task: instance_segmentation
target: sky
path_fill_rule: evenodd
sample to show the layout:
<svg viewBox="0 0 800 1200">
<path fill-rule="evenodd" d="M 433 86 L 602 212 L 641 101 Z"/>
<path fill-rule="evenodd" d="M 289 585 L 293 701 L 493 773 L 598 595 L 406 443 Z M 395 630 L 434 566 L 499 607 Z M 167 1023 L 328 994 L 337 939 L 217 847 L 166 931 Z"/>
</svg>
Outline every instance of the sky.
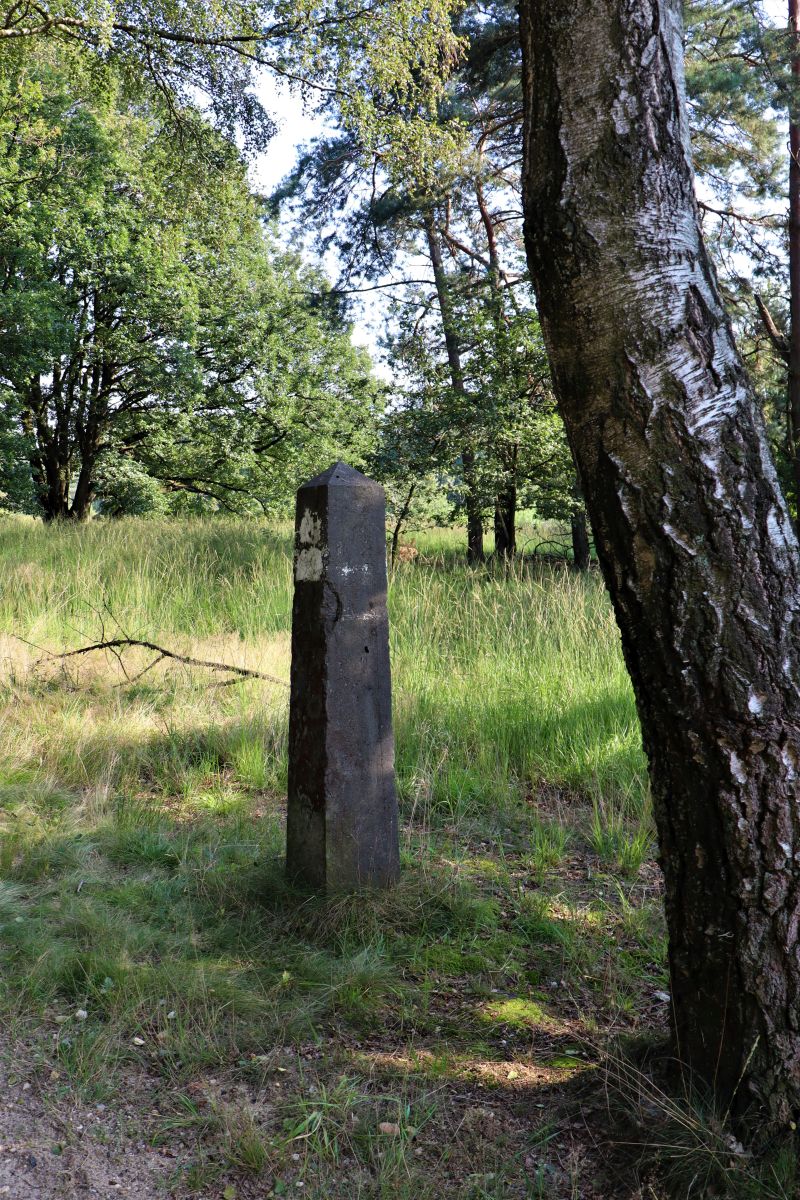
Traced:
<svg viewBox="0 0 800 1200">
<path fill-rule="evenodd" d="M 269 193 L 295 165 L 300 147 L 323 132 L 324 122 L 312 112 L 306 111 L 298 94 L 290 89 L 284 82 L 265 72 L 258 86 L 258 96 L 265 108 L 274 118 L 278 131 L 265 151 L 258 155 L 251 168 L 251 178 L 254 187 L 261 193 Z M 367 311 L 354 310 L 354 342 L 365 346 L 377 357 L 375 321 L 379 316 L 379 304 L 372 303 Z M 786 25 L 789 0 L 762 0 L 762 6 L 768 18 L 778 25 Z M 335 265 L 328 275 L 335 274 Z"/>
<path fill-rule="evenodd" d="M 256 91 L 264 107 L 272 116 L 278 128 L 278 132 L 271 140 L 266 150 L 258 156 L 252 168 L 251 176 L 256 189 L 267 194 L 295 165 L 298 148 L 311 138 L 321 132 L 324 126 L 319 117 L 305 111 L 300 97 L 292 92 L 284 82 L 265 72 Z"/>
<path fill-rule="evenodd" d="M 763 0 L 763 7 L 769 17 L 776 24 L 786 24 L 788 17 L 788 0 Z"/>
</svg>

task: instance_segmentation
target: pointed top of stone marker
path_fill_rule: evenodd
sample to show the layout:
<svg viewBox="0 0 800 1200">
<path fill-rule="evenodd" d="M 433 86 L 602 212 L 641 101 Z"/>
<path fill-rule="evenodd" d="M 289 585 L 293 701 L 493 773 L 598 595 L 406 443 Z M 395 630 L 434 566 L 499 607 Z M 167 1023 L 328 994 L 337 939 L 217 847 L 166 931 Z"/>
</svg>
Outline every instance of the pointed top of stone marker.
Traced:
<svg viewBox="0 0 800 1200">
<path fill-rule="evenodd" d="M 302 484 L 300 490 L 316 488 L 323 486 L 369 486 L 375 488 L 380 488 L 379 484 L 355 469 L 340 460 L 334 464 L 322 473 Z"/>
</svg>

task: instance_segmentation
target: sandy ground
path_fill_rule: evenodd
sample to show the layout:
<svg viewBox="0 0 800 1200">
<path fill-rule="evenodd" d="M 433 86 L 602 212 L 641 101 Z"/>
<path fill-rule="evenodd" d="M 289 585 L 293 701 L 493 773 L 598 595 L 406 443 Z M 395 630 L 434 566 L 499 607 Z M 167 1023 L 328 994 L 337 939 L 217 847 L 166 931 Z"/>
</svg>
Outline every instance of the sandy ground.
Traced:
<svg viewBox="0 0 800 1200">
<path fill-rule="evenodd" d="M 68 1101 L 62 1110 L 52 1095 L 57 1089 L 57 1081 L 44 1103 L 34 1074 L 27 1069 L 23 1058 L 0 1039 L 0 1196 L 21 1200 L 75 1200 L 164 1199 L 165 1185 L 176 1165 L 175 1159 L 128 1134 L 125 1116 L 104 1105 L 78 1106 Z"/>
</svg>

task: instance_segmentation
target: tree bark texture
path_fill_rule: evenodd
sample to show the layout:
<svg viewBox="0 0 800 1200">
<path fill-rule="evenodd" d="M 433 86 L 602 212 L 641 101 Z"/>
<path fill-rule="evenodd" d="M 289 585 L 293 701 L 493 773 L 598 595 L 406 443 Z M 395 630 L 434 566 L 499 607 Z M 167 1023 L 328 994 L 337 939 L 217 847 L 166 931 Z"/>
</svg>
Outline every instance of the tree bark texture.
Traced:
<svg viewBox="0 0 800 1200">
<path fill-rule="evenodd" d="M 522 0 L 525 106 L 524 195 L 527 249 L 555 383 L 592 523 L 599 560 L 613 601 L 641 720 L 666 887 L 674 1042 L 679 1059 L 739 1113 L 753 1103 L 779 1123 L 800 1112 L 800 807 L 797 796 L 800 767 L 800 563 L 793 529 L 768 450 L 764 426 L 737 351 L 698 224 L 685 104 L 680 0 Z"/>
<path fill-rule="evenodd" d="M 581 507 L 571 511 L 571 536 L 573 555 L 573 564 L 576 570 L 583 572 L 588 571 L 591 561 L 590 544 L 585 509 Z"/>
<path fill-rule="evenodd" d="M 516 484 L 512 478 L 505 483 L 503 490 L 496 498 L 494 520 L 495 552 L 498 557 L 504 560 L 513 559 L 516 553 L 516 526 L 517 492 Z"/>
<path fill-rule="evenodd" d="M 790 325 L 788 368 L 788 402 L 791 443 L 791 456 L 796 502 L 800 514 L 800 110 L 800 97 L 796 94 L 800 86 L 800 0 L 789 0 L 788 15 L 792 50 L 791 65 L 793 89 L 790 110 L 789 139 L 790 154 L 789 163 L 789 239 Z"/>
<path fill-rule="evenodd" d="M 464 402 L 468 401 L 464 378 L 458 330 L 433 212 L 429 209 L 425 215 L 425 229 L 431 263 L 433 271 L 453 392 Z M 471 446 L 465 446 L 461 453 L 465 490 L 465 505 L 467 521 L 467 552 L 468 562 L 473 565 L 484 561 L 483 529 L 483 515 L 480 501 L 475 484 L 475 452 Z"/>
</svg>

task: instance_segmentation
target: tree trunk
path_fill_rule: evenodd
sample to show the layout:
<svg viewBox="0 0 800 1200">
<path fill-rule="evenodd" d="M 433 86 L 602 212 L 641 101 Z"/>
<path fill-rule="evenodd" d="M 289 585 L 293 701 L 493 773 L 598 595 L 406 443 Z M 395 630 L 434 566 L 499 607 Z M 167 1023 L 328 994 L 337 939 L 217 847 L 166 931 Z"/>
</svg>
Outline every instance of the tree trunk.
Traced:
<svg viewBox="0 0 800 1200">
<path fill-rule="evenodd" d="M 789 0 L 789 27 L 792 47 L 791 66 L 793 88 L 790 105 L 789 143 L 790 147 L 789 176 L 789 239 L 790 321 L 788 370 L 788 405 L 791 433 L 791 456 L 797 511 L 800 517 L 800 113 L 798 109 L 800 101 L 797 91 L 800 87 L 800 3 L 796 0 Z"/>
<path fill-rule="evenodd" d="M 475 454 L 472 448 L 464 447 L 461 455 L 466 491 L 465 504 L 467 523 L 467 560 L 470 565 L 482 564 L 485 558 L 484 546 L 483 511 L 475 483 Z"/>
<path fill-rule="evenodd" d="M 425 229 L 436 288 L 453 391 L 464 403 L 468 399 L 464 382 L 459 337 L 433 212 L 429 209 L 424 216 Z M 465 506 L 467 518 L 467 552 L 468 562 L 473 565 L 484 561 L 483 533 L 483 513 L 475 483 L 475 453 L 471 447 L 463 447 L 461 455 L 465 488 Z"/>
<path fill-rule="evenodd" d="M 585 509 L 581 507 L 572 511 L 571 516 L 571 535 L 573 554 L 573 562 L 575 569 L 581 572 L 588 571 L 591 559 L 589 539 Z"/>
<path fill-rule="evenodd" d="M 48 418 L 47 402 L 42 391 L 40 378 L 35 375 L 21 392 L 21 425 L 29 444 L 29 459 L 32 477 L 44 520 L 50 521 L 66 517 L 69 509 L 70 473 L 69 456 L 62 453 L 62 438 L 59 424 L 52 425 Z"/>
<path fill-rule="evenodd" d="M 395 566 L 397 556 L 399 548 L 399 542 L 402 528 L 410 510 L 411 505 L 417 486 L 417 481 L 414 481 L 409 488 L 394 525 L 391 541 L 390 563 L 391 567 Z"/>
<path fill-rule="evenodd" d="M 44 486 L 41 490 L 39 498 L 45 522 L 66 518 L 69 514 L 70 473 L 68 464 L 63 462 L 58 452 L 58 445 L 53 441 L 47 447 L 43 456 L 44 468 Z"/>
<path fill-rule="evenodd" d="M 492 318 L 496 333 L 495 350 L 496 361 L 502 370 L 510 373 L 508 359 L 508 341 L 503 308 L 502 275 L 494 220 L 487 204 L 481 177 L 479 172 L 475 180 L 475 195 L 486 238 L 488 257 L 488 278 L 490 290 Z M 516 553 L 516 530 L 518 446 L 514 446 L 508 457 L 506 479 L 496 499 L 494 526 L 496 555 L 505 560 L 513 559 Z"/>
<path fill-rule="evenodd" d="M 95 460 L 94 456 L 86 456 L 82 462 L 69 515 L 79 521 L 87 521 L 91 515 L 91 509 L 94 496 L 94 480 Z"/>
<path fill-rule="evenodd" d="M 524 199 L 527 249 L 557 393 L 578 467 L 601 565 L 613 601 L 642 725 L 664 876 L 675 1049 L 680 1060 L 738 1112 L 755 1101 L 773 1121 L 787 1121 L 800 1107 L 800 807 L 797 796 L 800 767 L 800 559 L 792 526 L 771 460 L 763 423 L 736 349 L 697 221 L 683 84 L 681 0 L 571 0 L 522 0 L 525 111 Z"/>
<path fill-rule="evenodd" d="M 510 480 L 496 499 L 494 521 L 495 545 L 495 552 L 498 557 L 504 560 L 512 560 L 516 552 L 516 527 L 517 490 L 515 482 Z"/>
</svg>

